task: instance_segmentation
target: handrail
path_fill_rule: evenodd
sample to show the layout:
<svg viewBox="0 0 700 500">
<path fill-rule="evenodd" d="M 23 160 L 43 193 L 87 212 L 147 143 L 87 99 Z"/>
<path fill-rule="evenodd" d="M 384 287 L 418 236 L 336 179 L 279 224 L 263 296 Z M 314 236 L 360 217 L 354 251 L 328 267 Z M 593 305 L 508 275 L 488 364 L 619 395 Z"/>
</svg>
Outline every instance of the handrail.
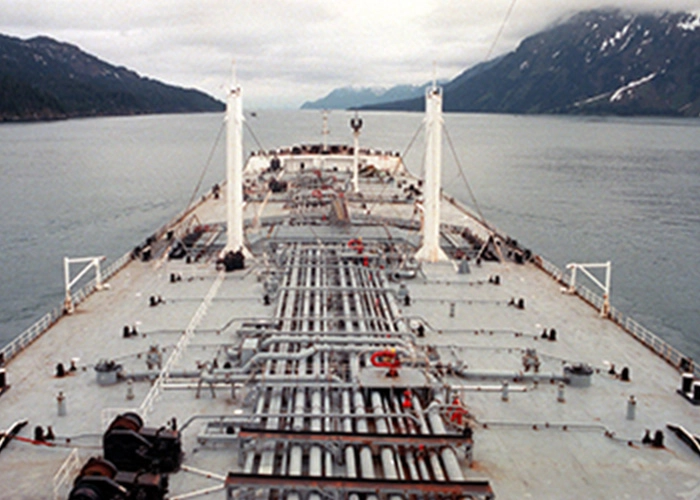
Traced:
<svg viewBox="0 0 700 500">
<path fill-rule="evenodd" d="M 62 305 L 54 308 L 26 329 L 0 350 L 0 365 L 8 362 L 17 355 L 58 321 L 65 313 Z M 155 237 L 160 237 L 172 227 L 180 223 L 199 206 L 212 196 L 211 191 L 202 196 L 198 202 L 186 208 L 154 232 Z M 128 251 L 108 266 L 102 273 L 102 282 L 105 283 L 127 265 L 133 258 L 132 251 Z M 97 290 L 95 279 L 92 279 L 73 294 L 72 298 L 75 307 Z"/>
<path fill-rule="evenodd" d="M 696 377 L 700 377 L 700 367 L 696 366 L 690 357 L 685 355 L 642 325 L 616 308 L 611 306 L 607 318 L 615 323 L 675 368 L 685 371 L 691 369 Z M 565 286 L 569 286 L 569 280 L 562 270 L 555 265 L 540 256 L 535 256 L 534 263 L 556 281 Z M 600 310 L 604 300 L 603 298 L 584 286 L 576 285 L 574 293 L 595 309 Z"/>
<path fill-rule="evenodd" d="M 212 285 L 191 319 L 184 333 L 181 337 L 165 363 L 158 376 L 139 408 L 139 414 L 145 418 L 150 412 L 156 399 L 160 396 L 164 384 L 170 377 L 170 370 L 179 359 L 194 335 L 196 328 L 206 313 L 211 303 L 219 288 L 224 280 L 224 273 L 221 271 Z"/>
<path fill-rule="evenodd" d="M 30 326 L 12 341 L 0 350 L 0 358 L 7 362 L 28 346 L 58 321 L 64 314 L 63 306 L 60 306 L 53 309 Z M 104 270 L 102 282 L 106 282 L 127 264 L 132 258 L 131 252 L 127 252 Z M 96 291 L 96 280 L 92 279 L 73 294 L 73 302 L 76 306 L 82 302 L 89 296 Z"/>
<path fill-rule="evenodd" d="M 54 476 L 53 481 L 54 500 L 59 500 L 64 498 L 70 488 L 71 480 L 80 469 L 80 458 L 77 448 L 73 448 L 70 454 L 66 458 Z"/>
<path fill-rule="evenodd" d="M 696 377 L 700 377 L 700 366 L 696 366 L 691 359 L 636 321 L 612 306 L 607 317 L 636 339 L 649 348 L 677 369 L 686 369 L 691 368 Z M 0 350 L 0 361 L 6 363 L 17 355 L 58 321 L 64 314 L 63 307 L 57 307 L 43 316 L 8 344 Z M 538 254 L 532 258 L 535 265 L 559 283 L 565 286 L 569 286 L 569 281 L 564 271 Z M 184 210 L 158 229 L 154 234 L 159 237 L 166 233 L 168 229 L 180 223 L 200 205 L 212 196 L 211 192 L 201 197 L 199 201 Z M 582 285 L 577 285 L 573 292 L 590 305 L 600 311 L 604 299 Z M 103 282 L 106 282 L 132 260 L 132 253 L 130 250 L 106 268 L 103 273 Z M 96 290 L 96 284 L 94 278 L 74 294 L 73 300 L 76 307 Z"/>
</svg>

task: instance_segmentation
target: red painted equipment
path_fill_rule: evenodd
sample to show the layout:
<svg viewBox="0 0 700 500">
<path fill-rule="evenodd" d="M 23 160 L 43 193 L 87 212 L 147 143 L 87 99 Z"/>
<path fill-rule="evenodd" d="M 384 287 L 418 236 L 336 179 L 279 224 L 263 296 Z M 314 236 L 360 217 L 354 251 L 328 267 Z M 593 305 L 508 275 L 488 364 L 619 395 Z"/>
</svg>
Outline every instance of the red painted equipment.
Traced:
<svg viewBox="0 0 700 500">
<path fill-rule="evenodd" d="M 398 369 L 401 365 L 397 352 L 394 349 L 390 350 L 378 351 L 372 354 L 370 360 L 373 366 L 378 367 L 384 367 L 389 368 L 386 376 L 393 377 L 398 377 Z"/>
<path fill-rule="evenodd" d="M 464 408 L 459 398 L 455 398 L 452 403 L 450 410 L 450 421 L 456 424 L 461 426 L 463 424 L 463 420 L 469 415 L 468 411 Z"/>
<path fill-rule="evenodd" d="M 364 245 L 361 238 L 357 238 L 350 240 L 348 243 L 348 247 L 352 249 L 357 251 L 358 254 L 362 254 L 364 250 Z"/>
<path fill-rule="evenodd" d="M 402 407 L 405 409 L 411 409 L 412 407 L 412 403 L 411 399 L 412 395 L 410 390 L 406 389 L 403 394 L 403 398 Z"/>
</svg>

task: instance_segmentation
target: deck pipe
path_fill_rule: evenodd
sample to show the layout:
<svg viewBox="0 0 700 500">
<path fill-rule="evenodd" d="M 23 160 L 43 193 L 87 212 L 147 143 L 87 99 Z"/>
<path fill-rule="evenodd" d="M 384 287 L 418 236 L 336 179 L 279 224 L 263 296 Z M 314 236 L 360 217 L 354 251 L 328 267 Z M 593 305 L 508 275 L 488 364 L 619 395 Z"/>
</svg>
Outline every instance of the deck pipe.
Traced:
<svg viewBox="0 0 700 500">
<path fill-rule="evenodd" d="M 291 446 L 289 462 L 289 471 L 290 475 L 299 476 L 302 472 L 303 450 L 301 445 L 296 443 Z M 295 390 L 294 401 L 294 413 L 297 415 L 304 415 L 306 396 L 306 389 L 302 388 L 298 388 Z M 300 431 L 304 430 L 304 416 L 297 416 L 293 418 L 292 427 L 295 431 Z M 299 362 L 299 369 L 306 370 L 306 360 Z"/>
<path fill-rule="evenodd" d="M 333 455 L 330 450 L 326 449 L 325 453 L 324 472 L 327 477 L 333 477 L 333 463 L 334 465 Z M 324 410 L 327 415 L 328 414 L 333 411 L 331 396 L 331 388 L 323 388 L 325 409 Z M 325 417 L 324 424 L 324 431 L 329 432 L 334 431 L 333 423 L 330 417 Z M 330 369 L 330 357 L 328 353 L 324 353 L 324 363 L 328 372 Z"/>
<path fill-rule="evenodd" d="M 552 373 L 532 373 L 505 371 L 487 370 L 473 370 L 456 367 L 452 369 L 454 373 L 462 378 L 467 379 L 503 380 L 524 381 L 554 381 L 568 383 L 569 379 L 565 375 Z"/>
<path fill-rule="evenodd" d="M 356 456 L 351 446 L 346 447 L 346 457 L 352 454 L 353 458 L 352 463 L 355 464 L 358 457 L 359 458 L 360 472 L 362 478 L 375 478 L 374 467 L 371 450 L 366 446 L 359 447 L 359 454 Z M 356 390 L 347 393 L 347 403 L 343 406 L 349 410 L 351 403 L 354 407 L 356 415 L 363 415 L 365 412 L 365 406 L 364 399 L 360 391 Z M 354 315 L 359 317 L 360 313 L 355 296 L 346 291 L 341 291 L 342 297 L 343 311 L 345 316 L 350 316 L 354 305 Z M 356 353 L 350 354 L 350 376 L 353 381 L 357 379 L 360 369 L 360 356 Z M 340 271 L 340 279 L 343 284 L 354 283 L 354 270 L 346 265 Z M 361 418 L 355 421 L 356 432 L 361 434 L 369 432 L 367 420 Z M 353 329 L 352 323 L 346 323 L 345 327 L 349 330 Z M 357 465 L 354 465 L 354 474 L 357 476 Z M 362 323 L 358 320 L 359 329 L 362 330 Z M 349 424 L 345 424 L 347 429 Z"/>
<path fill-rule="evenodd" d="M 384 473 L 384 476 L 388 479 L 398 479 L 397 468 L 395 458 L 392 449 L 387 446 L 383 446 L 380 451 L 381 460 Z M 371 392 L 372 413 L 376 415 L 380 415 L 385 414 L 380 393 L 376 391 Z M 389 429 L 385 418 L 377 418 L 375 421 L 377 432 L 381 434 L 390 434 Z"/>
<path fill-rule="evenodd" d="M 372 479 L 376 478 L 372 454 L 371 449 L 367 446 L 360 447 L 360 461 L 362 477 Z M 366 315 L 361 303 L 357 294 L 352 294 L 350 297 L 356 313 L 360 318 L 357 324 L 358 331 L 364 333 L 368 326 L 363 319 Z M 363 394 L 357 389 L 354 394 L 354 404 L 356 413 L 362 415 L 366 413 L 366 405 Z M 353 287 L 357 286 L 358 268 L 348 268 L 347 278 Z M 369 431 L 367 420 L 363 419 L 359 419 L 356 424 L 358 433 L 368 433 Z"/>
<path fill-rule="evenodd" d="M 389 316 L 396 332 L 400 334 L 407 332 L 408 328 L 407 323 L 400 321 L 393 321 L 399 314 L 399 309 L 395 295 L 385 295 L 384 298 Z M 416 457 L 411 454 L 406 454 L 401 457 L 406 464 L 411 479 L 417 480 L 421 478 L 421 474 L 420 470 L 423 469 L 425 473 L 424 480 L 430 480 L 424 461 L 422 467 Z M 398 419 L 401 432 L 406 434 L 419 432 L 413 420 L 405 419 Z M 402 410 L 402 404 L 400 398 L 394 395 L 393 400 L 393 408 L 396 413 Z M 378 277 L 380 286 L 385 276 L 379 273 Z M 423 422 L 423 429 L 427 427 Z"/>
<path fill-rule="evenodd" d="M 358 456 L 353 445 L 347 445 L 344 451 L 347 477 L 352 478 L 358 478 Z M 351 353 L 349 359 L 350 381 L 356 381 L 359 374 L 359 356 L 355 353 Z M 344 413 L 349 414 L 352 412 L 352 405 L 353 395 L 352 390 L 348 390 L 342 392 L 342 408 Z M 349 316 L 350 312 L 350 306 L 347 292 L 341 292 L 341 305 L 344 316 Z M 346 432 L 354 432 L 353 420 L 348 418 L 343 421 L 343 430 Z M 347 264 L 343 264 L 338 270 L 338 276 L 341 281 L 344 279 L 348 268 Z M 354 493 L 350 495 L 349 500 L 359 500 L 359 496 Z"/>
<path fill-rule="evenodd" d="M 319 417 L 311 419 L 311 430 L 315 432 L 319 432 L 323 430 L 322 420 L 320 416 L 323 412 L 323 406 L 321 389 L 311 389 L 311 414 Z M 309 454 L 309 474 L 316 477 L 323 476 L 323 451 L 321 447 L 317 445 L 313 445 L 310 449 Z M 306 287 L 318 287 L 321 283 L 316 283 L 314 278 L 320 281 L 322 278 L 322 270 L 319 265 L 317 276 L 313 276 L 313 268 L 307 269 L 305 273 L 306 283 Z M 323 372 L 325 367 L 320 352 L 312 358 L 313 368 L 313 374 L 319 378 Z M 307 290 L 303 292 L 304 313 L 309 314 L 312 303 L 310 295 L 311 291 Z M 319 307 L 320 293 L 315 293 L 313 301 L 314 311 L 321 312 Z M 308 495 L 308 500 L 321 500 L 320 494 L 313 492 Z M 307 324 L 310 330 L 316 330 L 316 321 L 312 320 Z M 311 252 L 316 253 L 316 249 Z"/>
<path fill-rule="evenodd" d="M 410 480 L 421 480 L 422 476 L 420 470 L 420 465 L 418 459 L 414 454 L 417 450 L 411 450 L 411 452 L 404 453 L 403 458 L 408 468 Z M 417 427 L 412 420 L 404 419 L 399 419 L 401 433 L 408 434 L 417 434 Z M 400 399 L 395 396 L 394 399 L 394 406 L 396 411 L 402 407 Z"/>
<path fill-rule="evenodd" d="M 323 413 L 321 389 L 311 389 L 311 415 L 319 418 L 312 418 L 310 431 L 319 432 L 323 430 L 321 417 L 319 416 Z M 317 477 L 322 476 L 322 448 L 316 444 L 310 447 L 309 458 L 309 475 Z M 320 355 L 315 355 L 312 361 L 314 375 L 320 376 L 322 367 Z"/>
<path fill-rule="evenodd" d="M 431 449 L 424 453 L 416 453 L 416 459 L 421 476 L 424 481 L 432 481 L 434 476 L 435 481 L 445 481 L 446 477 L 441 463 L 440 458 L 435 450 Z M 429 434 L 430 430 L 425 418 L 419 398 L 415 395 L 412 395 L 412 404 L 414 412 L 420 423 L 420 429 L 416 429 L 419 434 Z"/>
<path fill-rule="evenodd" d="M 309 475 L 316 477 L 322 476 L 322 451 L 321 447 L 317 445 L 313 445 L 310 449 L 309 456 Z M 321 390 L 317 389 L 312 391 L 311 398 L 311 415 L 314 416 L 322 414 Z M 311 419 L 311 426 L 310 430 L 313 432 L 322 432 L 322 426 L 321 417 Z"/>
<path fill-rule="evenodd" d="M 276 335 L 307 335 L 308 332 L 301 330 L 291 330 L 279 329 L 263 331 L 256 328 L 241 328 L 235 331 L 238 336 L 248 336 L 252 335 L 257 336 L 273 333 Z M 363 319 L 355 315 L 347 314 L 342 315 L 331 314 L 327 315 L 318 315 L 310 316 L 298 315 L 294 316 L 294 320 L 308 320 L 313 318 L 320 323 L 336 322 L 341 319 L 347 322 L 355 322 Z M 339 330 L 327 329 L 323 331 L 314 332 L 315 335 L 322 335 L 352 336 L 357 335 L 357 332 L 350 330 Z M 383 324 L 385 330 L 369 330 L 365 331 L 365 335 L 380 335 L 388 328 L 392 327 L 393 322 L 381 317 L 375 317 L 374 320 Z M 412 320 L 423 321 L 427 326 L 428 322 L 424 317 L 419 315 L 402 315 L 398 314 L 394 314 L 398 321 L 405 322 Z M 405 333 L 401 333 L 401 336 L 415 342 L 417 336 L 409 330 L 405 330 Z M 238 322 L 259 320 L 261 318 L 256 316 L 250 317 L 236 317 L 234 321 Z M 345 296 L 345 291 L 340 293 Z M 278 316 L 279 320 L 284 318 Z"/>
<path fill-rule="evenodd" d="M 352 445 L 349 445 L 345 447 L 344 451 L 346 467 L 346 475 L 350 478 L 357 478 L 357 468 L 354 449 Z M 342 391 L 342 404 L 343 412 L 347 414 L 351 413 L 351 391 Z M 343 431 L 347 433 L 353 432 L 352 420 L 348 418 L 343 420 Z"/>
<path fill-rule="evenodd" d="M 372 452 L 368 446 L 360 446 L 357 454 L 352 446 L 347 446 L 346 451 L 346 457 L 351 456 L 354 464 L 354 473 L 357 477 L 357 462 L 359 458 L 359 471 L 362 478 L 376 478 L 375 473 Z M 341 291 L 344 316 L 350 316 L 354 307 L 354 316 L 358 317 L 357 326 L 357 334 L 362 335 L 367 330 L 361 318 L 365 315 L 361 311 L 356 295 L 346 291 Z M 343 407 L 349 409 L 354 406 L 354 415 L 365 415 L 365 402 L 362 393 L 358 390 L 354 390 L 347 393 L 347 404 Z M 360 353 L 350 353 L 349 365 L 351 381 L 356 381 L 359 376 L 361 361 Z M 341 284 L 356 284 L 356 268 L 348 266 L 347 262 L 340 271 Z M 355 429 L 357 433 L 369 433 L 367 420 L 361 418 L 356 420 Z M 353 324 L 347 321 L 345 325 L 348 330 L 353 330 Z M 368 495 L 367 500 L 377 500 L 377 495 Z M 347 429 L 349 424 L 345 424 Z"/>
<path fill-rule="evenodd" d="M 356 280 L 367 291 L 361 294 L 358 305 L 363 314 L 367 316 L 369 321 L 359 329 L 377 329 L 382 328 L 374 318 L 385 316 L 382 304 L 382 294 L 379 290 L 373 294 L 370 290 L 377 287 L 377 283 L 373 281 L 369 270 L 360 268 L 356 268 Z M 380 450 L 380 458 L 384 477 L 388 479 L 399 480 L 399 474 L 395 456 L 392 448 L 384 446 Z M 381 416 L 386 414 L 380 392 L 374 391 L 370 395 L 370 400 L 372 412 L 375 415 Z M 391 430 L 387 418 L 379 418 L 375 420 L 376 431 L 379 433 L 389 434 Z M 402 497 L 395 495 L 391 495 L 390 500 L 398 500 Z M 354 287 L 358 283 L 353 283 Z"/>
<path fill-rule="evenodd" d="M 362 446 L 360 449 L 360 463 L 362 475 L 362 478 L 375 479 L 376 477 L 371 449 L 367 446 Z M 366 413 L 364 397 L 360 391 L 356 390 L 354 394 L 355 413 L 362 415 Z M 365 434 L 369 432 L 368 424 L 366 419 L 358 419 L 356 425 L 358 433 Z"/>
<path fill-rule="evenodd" d="M 257 473 L 263 474 L 273 474 L 274 470 L 275 454 L 274 450 L 265 449 L 261 454 Z M 274 414 L 280 413 L 281 405 L 281 388 L 272 388 L 268 406 L 268 412 Z M 287 363 L 279 363 L 273 366 L 272 359 L 268 359 L 264 369 L 264 373 L 267 378 L 280 368 L 283 375 L 287 366 L 280 366 Z M 273 417 L 267 419 L 266 428 L 272 430 L 279 428 L 279 418 Z M 284 314 L 290 306 L 289 301 L 278 301 L 278 313 Z M 265 389 L 260 394 L 259 399 L 264 402 L 265 400 Z"/>
<path fill-rule="evenodd" d="M 407 452 L 398 456 L 399 461 L 405 463 L 406 467 L 408 470 L 408 479 L 413 480 L 419 480 L 420 476 L 418 470 L 417 462 L 412 454 Z M 398 423 L 399 431 L 403 434 L 415 434 L 415 429 L 416 427 L 413 422 L 405 418 L 398 418 Z M 402 404 L 400 399 L 395 393 L 391 401 L 391 411 L 397 413 L 402 412 Z M 402 467 L 399 467 L 399 472 L 402 473 Z M 407 479 L 403 476 L 402 474 L 402 479 Z"/>
<path fill-rule="evenodd" d="M 445 470 L 450 480 L 455 481 L 463 481 L 464 477 L 456 455 L 452 448 L 447 447 L 441 451 L 442 461 L 445 467 Z M 447 434 L 439 411 L 434 411 L 435 405 L 439 406 L 445 404 L 440 395 L 436 395 L 433 401 L 427 410 L 428 421 L 434 434 L 441 435 Z"/>
<path fill-rule="evenodd" d="M 400 475 L 393 449 L 388 446 L 383 446 L 380 451 L 380 455 L 385 479 L 396 480 L 403 479 Z M 377 391 L 373 391 L 371 395 L 372 407 L 372 413 L 377 414 L 386 414 L 381 394 Z M 381 434 L 391 434 L 391 426 L 387 419 L 381 418 L 375 420 L 377 432 Z M 389 500 L 402 500 L 402 495 L 390 495 Z"/>
<path fill-rule="evenodd" d="M 266 408 L 266 389 L 259 391 L 255 414 L 262 414 L 270 412 L 270 407 Z M 254 473 L 255 458 L 257 454 L 257 450 L 252 450 L 247 453 L 244 469 L 245 473 Z M 286 312 L 287 305 L 286 301 L 281 300 L 277 302 L 277 308 L 276 312 L 278 317 Z M 268 362 L 268 365 L 265 371 L 267 376 L 269 376 L 270 367 Z M 269 427 L 272 420 L 268 419 L 267 426 Z"/>
<path fill-rule="evenodd" d="M 436 480 L 444 480 L 444 474 L 438 458 L 433 450 L 428 450 L 427 453 L 417 453 L 416 458 L 421 476 L 424 481 L 431 481 L 432 479 L 428 462 L 430 462 Z M 425 418 L 425 413 L 422 408 L 419 398 L 414 393 L 412 396 L 412 405 L 414 413 L 420 424 L 420 428 L 416 430 L 420 434 L 429 434 L 429 427 Z M 425 460 L 427 456 L 428 461 Z"/>
<path fill-rule="evenodd" d="M 419 421 L 419 427 L 416 431 L 416 433 L 421 434 L 427 433 L 428 426 L 423 412 L 419 398 L 413 393 L 411 398 L 415 416 Z M 416 460 L 422 480 L 427 481 L 432 480 L 425 458 L 425 453 L 416 453 Z"/>
<path fill-rule="evenodd" d="M 349 478 L 357 478 L 358 476 L 357 470 L 356 455 L 354 447 L 351 445 L 347 445 L 344 450 L 346 471 L 346 476 Z M 342 391 L 342 402 L 343 412 L 349 414 L 351 411 L 351 391 Z M 353 432 L 352 419 L 345 419 L 343 422 L 343 432 Z M 349 500 L 359 500 L 359 496 L 354 493 L 349 496 Z"/>
<path fill-rule="evenodd" d="M 395 333 L 400 334 L 404 334 L 408 332 L 408 325 L 402 321 L 392 321 L 399 316 L 399 309 L 396 296 L 389 294 L 384 294 L 384 299 L 389 318 L 392 320 L 390 324 L 394 327 Z M 421 466 L 416 457 L 411 454 L 405 454 L 398 458 L 406 463 L 410 479 L 417 480 L 421 479 Z M 405 419 L 398 419 L 401 432 L 406 434 L 419 432 L 413 420 Z M 402 405 L 398 396 L 394 395 L 393 400 L 393 410 L 397 413 L 402 410 Z M 378 272 L 377 277 L 380 286 L 384 285 L 385 274 Z M 423 480 L 430 480 L 426 470 L 426 476 Z M 424 461 L 422 466 L 425 467 Z M 399 468 L 400 473 L 402 468 Z"/>
<path fill-rule="evenodd" d="M 362 311 L 363 314 L 367 319 L 358 323 L 360 326 L 359 330 L 363 330 L 368 326 L 372 326 L 376 314 L 372 314 L 374 307 L 373 297 L 368 297 L 368 294 L 361 297 L 353 296 L 355 301 L 355 306 L 358 311 Z M 360 455 L 361 459 L 360 464 L 363 473 L 363 477 L 374 477 L 373 461 L 372 460 L 371 452 L 368 447 L 363 447 L 366 449 L 360 451 Z M 323 363 L 319 361 L 314 370 L 314 375 L 320 376 L 320 375 L 328 370 L 328 355 L 321 356 L 320 354 L 313 355 L 313 361 L 324 359 Z M 273 372 L 282 374 L 278 371 L 288 363 L 298 361 L 293 358 L 282 358 L 283 363 L 278 363 L 278 366 L 276 370 L 271 370 L 271 359 L 267 360 L 265 373 L 266 377 L 272 375 Z M 362 395 L 358 390 L 354 393 L 356 405 L 356 412 L 360 414 L 364 412 L 364 403 Z M 354 355 L 350 352 L 351 366 L 351 373 L 359 371 L 359 356 Z M 365 419 L 360 419 L 358 422 L 358 432 L 362 432 L 363 427 L 365 432 L 367 432 L 367 423 Z M 297 308 L 300 304 L 304 308 L 308 307 L 309 300 L 302 299 L 302 304 L 297 300 L 295 305 Z M 344 409 L 348 408 L 350 393 L 347 391 L 345 398 Z M 270 401 L 270 411 L 275 407 L 275 396 L 274 394 Z M 393 475 L 396 477 L 400 476 L 400 471 L 398 471 L 394 459 L 394 471 Z M 326 394 L 326 406 L 330 409 L 330 395 Z M 313 414 L 318 415 L 320 421 L 321 414 L 315 410 L 316 405 L 312 404 L 312 408 L 314 408 Z M 392 475 L 391 471 L 391 467 L 386 464 L 384 468 L 388 470 L 390 476 Z M 293 460 L 290 459 L 289 467 L 296 467 Z M 379 314 L 386 314 L 386 310 L 382 309 L 381 311 L 375 311 Z M 387 450 L 393 459 L 393 452 L 389 447 Z M 386 305 L 381 302 L 386 299 L 380 299 L 380 307 Z M 351 424 L 349 419 L 345 419 L 346 425 Z M 268 419 L 268 426 L 274 420 L 272 419 Z M 312 396 L 312 403 L 318 397 Z M 328 473 L 330 469 L 326 468 L 325 472 Z M 381 397 L 377 394 L 379 397 L 379 403 L 381 403 Z M 320 397 L 320 390 L 316 392 Z M 389 426 L 387 423 L 387 431 L 389 431 Z M 349 304 L 344 298 L 344 303 Z M 352 275 L 351 280 L 356 279 Z M 318 303 L 320 297 L 316 297 Z M 315 326 L 312 322 L 309 326 Z M 298 401 L 304 401 L 303 397 Z M 386 462 L 387 458 L 382 459 Z M 299 366 L 298 368 L 303 368 L 303 366 Z M 259 401 L 264 400 L 261 397 Z M 385 421 L 384 419 L 380 419 L 378 420 Z M 304 360 L 308 360 L 307 356 Z M 381 413 L 384 413 L 383 408 Z M 301 360 L 299 360 L 301 365 Z M 296 353 L 288 353 L 292 354 Z"/>
<path fill-rule="evenodd" d="M 299 476 L 302 474 L 303 452 L 302 446 L 297 443 L 292 443 L 289 453 L 289 458 L 287 464 L 289 476 Z M 298 415 L 303 415 L 305 406 L 306 392 L 305 388 L 296 388 L 294 392 L 294 413 Z M 304 430 L 304 416 L 295 416 L 292 421 L 292 426 L 293 430 L 298 431 Z M 301 498 L 298 492 L 293 492 L 288 495 L 288 500 L 300 500 Z M 299 362 L 298 370 L 306 370 L 306 360 Z"/>
<path fill-rule="evenodd" d="M 317 335 L 305 335 L 295 336 L 291 335 L 287 336 L 283 335 L 271 337 L 260 342 L 259 349 L 266 349 L 276 343 L 288 342 L 309 343 L 321 342 L 328 345 L 335 344 L 348 345 L 353 344 L 374 345 L 372 344 L 399 345 L 407 348 L 408 342 L 401 338 L 388 338 L 379 336 L 357 335 L 330 336 L 320 335 L 324 332 L 317 332 Z M 233 357 L 238 355 L 232 353 Z"/>
</svg>

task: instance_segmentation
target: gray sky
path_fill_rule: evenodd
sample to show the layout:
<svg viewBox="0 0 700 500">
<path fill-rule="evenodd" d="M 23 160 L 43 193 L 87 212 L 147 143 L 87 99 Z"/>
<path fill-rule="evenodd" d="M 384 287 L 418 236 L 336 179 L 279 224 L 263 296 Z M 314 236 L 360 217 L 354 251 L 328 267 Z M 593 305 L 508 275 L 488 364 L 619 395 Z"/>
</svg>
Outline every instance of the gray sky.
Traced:
<svg viewBox="0 0 700 500">
<path fill-rule="evenodd" d="M 402 83 L 419 84 L 431 80 L 435 61 L 438 78 L 452 78 L 468 67 L 484 60 L 512 0 L 389 0 L 0 0 L 0 33 L 25 38 L 41 34 L 72 43 L 113 64 L 125 66 L 141 74 L 173 84 L 198 88 L 222 99 L 230 79 L 231 62 L 235 59 L 246 107 L 296 107 L 306 100 L 320 98 L 334 88 L 347 85 L 366 86 L 387 86 Z M 628 9 L 700 11 L 700 0 L 518 0 L 494 52 L 497 55 L 514 49 L 522 38 L 577 10 L 612 5 Z"/>
</svg>

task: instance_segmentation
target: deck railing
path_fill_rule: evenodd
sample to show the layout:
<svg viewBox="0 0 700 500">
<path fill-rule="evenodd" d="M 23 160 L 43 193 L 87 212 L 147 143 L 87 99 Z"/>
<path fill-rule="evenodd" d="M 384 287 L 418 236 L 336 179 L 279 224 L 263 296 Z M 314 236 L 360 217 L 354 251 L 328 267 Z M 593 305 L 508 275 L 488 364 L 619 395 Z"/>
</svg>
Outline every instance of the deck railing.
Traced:
<svg viewBox="0 0 700 500">
<path fill-rule="evenodd" d="M 673 366 L 682 371 L 692 370 L 696 377 L 700 377 L 700 367 L 695 365 L 691 358 L 685 355 L 639 323 L 612 306 L 607 317 L 620 326 L 627 332 L 664 359 Z M 33 324 L 0 351 L 0 364 L 7 362 L 14 357 L 52 326 L 64 315 L 63 307 L 56 307 Z M 536 265 L 563 286 L 569 286 L 569 279 L 565 272 L 557 266 L 540 256 L 535 256 L 534 261 Z M 173 227 L 180 223 L 213 194 L 209 193 L 200 198 L 198 202 L 187 208 L 156 231 L 153 235 L 160 237 Z M 603 298 L 584 286 L 576 285 L 575 293 L 594 308 L 600 310 L 603 304 Z M 103 282 L 107 281 L 126 265 L 133 258 L 131 250 L 115 261 L 103 271 Z M 94 278 L 73 295 L 74 304 L 78 305 L 96 290 L 96 284 Z"/>
<path fill-rule="evenodd" d="M 0 350 L 0 359 L 7 362 L 29 345 L 46 331 L 60 319 L 64 314 L 64 310 L 62 306 L 57 306 L 34 323 L 8 344 Z M 102 271 L 102 281 L 106 282 L 127 264 L 132 258 L 131 252 L 128 252 L 115 261 Z M 96 280 L 92 279 L 82 287 L 72 294 L 72 298 L 73 302 L 76 306 L 97 290 Z"/>
<path fill-rule="evenodd" d="M 14 339 L 0 350 L 0 365 L 8 362 L 56 323 L 65 313 L 62 305 L 54 308 L 30 326 Z M 185 209 L 153 233 L 156 238 L 160 238 L 170 229 L 179 224 L 199 206 L 213 195 L 209 192 L 201 197 L 197 202 Z M 106 268 L 102 270 L 102 280 L 104 284 L 132 260 L 132 251 L 129 251 L 113 262 Z M 94 278 L 72 294 L 73 305 L 77 306 L 97 290 L 96 281 Z"/>
<path fill-rule="evenodd" d="M 607 318 L 614 322 L 639 341 L 676 368 L 682 371 L 692 370 L 696 377 L 700 377 L 700 367 L 696 366 L 690 357 L 685 355 L 639 323 L 614 307 L 611 307 Z M 555 280 L 564 286 L 569 286 L 569 280 L 564 271 L 538 255 L 535 260 L 536 264 Z M 603 305 L 603 298 L 586 287 L 578 284 L 575 288 L 576 294 L 595 309 L 600 310 Z"/>
<path fill-rule="evenodd" d="M 59 469 L 54 476 L 53 481 L 54 500 L 60 500 L 66 497 L 70 492 L 72 484 L 72 480 L 77 474 L 81 467 L 80 458 L 77 448 L 73 448 L 69 455 L 68 455 Z"/>
</svg>

